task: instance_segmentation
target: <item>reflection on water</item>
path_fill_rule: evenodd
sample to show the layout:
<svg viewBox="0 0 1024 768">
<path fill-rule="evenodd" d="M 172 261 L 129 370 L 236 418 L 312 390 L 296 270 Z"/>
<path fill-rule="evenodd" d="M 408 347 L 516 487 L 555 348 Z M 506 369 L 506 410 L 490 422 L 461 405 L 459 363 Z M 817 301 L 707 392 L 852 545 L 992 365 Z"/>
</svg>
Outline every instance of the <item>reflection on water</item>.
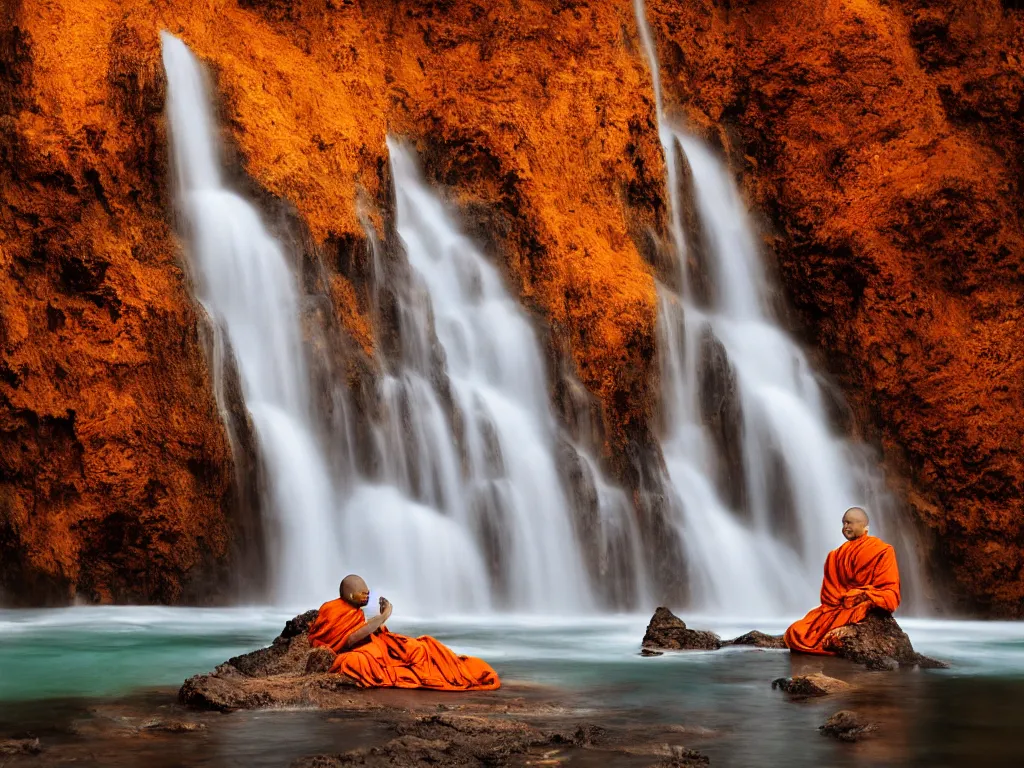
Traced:
<svg viewBox="0 0 1024 768">
<path fill-rule="evenodd" d="M 413 635 L 428 632 L 461 651 L 489 659 L 506 681 L 540 683 L 569 693 L 576 705 L 575 718 L 624 725 L 642 723 L 685 727 L 693 735 L 688 745 L 710 754 L 714 765 L 1024 765 L 1020 712 L 1024 711 L 1024 623 L 903 621 L 918 650 L 954 662 L 951 670 L 938 672 L 867 673 L 836 660 L 789 656 L 787 652 L 740 649 L 642 658 L 636 654 L 648 617 L 620 616 L 556 621 L 531 617 L 393 621 L 393 630 Z M 187 675 L 208 670 L 228 657 L 268 643 L 293 612 L 256 609 L 207 610 L 146 608 L 92 608 L 61 611 L 0 611 L 0 739 L 22 732 L 64 734 L 82 731 L 82 718 L 117 705 L 112 695 L 179 684 Z M 220 764 L 212 756 L 239 750 L 256 755 L 238 765 L 279 765 L 312 751 L 339 751 L 379 737 L 374 725 L 314 712 L 240 713 L 214 719 L 206 732 L 136 741 L 130 751 L 141 760 L 147 748 L 159 755 L 163 739 L 173 738 L 184 764 Z M 793 703 L 770 689 L 771 679 L 816 668 L 859 684 L 861 690 L 844 699 Z M 816 729 L 828 715 L 843 707 L 855 708 L 884 724 L 880 738 L 855 745 L 838 744 L 819 736 Z M 752 627 L 743 621 L 689 618 L 688 624 L 733 636 Z M 148 696 L 150 709 L 170 704 L 169 694 L 135 694 L 132 699 L 137 710 L 140 696 Z M 759 622 L 759 629 L 778 633 L 787 622 Z"/>
</svg>

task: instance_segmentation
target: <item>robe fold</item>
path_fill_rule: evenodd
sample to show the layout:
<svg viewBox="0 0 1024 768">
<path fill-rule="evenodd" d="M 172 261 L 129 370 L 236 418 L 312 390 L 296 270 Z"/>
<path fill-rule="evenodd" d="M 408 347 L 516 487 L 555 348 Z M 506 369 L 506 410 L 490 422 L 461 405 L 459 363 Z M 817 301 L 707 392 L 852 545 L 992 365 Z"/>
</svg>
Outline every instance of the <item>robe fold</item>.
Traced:
<svg viewBox="0 0 1024 768">
<path fill-rule="evenodd" d="M 309 631 L 310 645 L 327 647 L 338 654 L 330 671 L 352 678 L 361 687 L 428 688 L 438 690 L 493 690 L 500 687 L 499 678 L 493 669 L 481 659 L 458 655 L 432 637 L 412 638 L 392 633 L 384 627 L 375 632 L 362 644 L 352 649 L 344 650 L 344 640 L 367 623 L 363 611 L 339 599 L 324 604 Z"/>
<path fill-rule="evenodd" d="M 862 621 L 873 607 L 892 613 L 900 604 L 900 583 L 895 553 L 892 547 L 876 537 L 865 535 L 843 545 L 829 553 L 826 559 L 820 598 L 822 604 L 788 628 L 785 634 L 786 645 L 792 650 L 807 653 L 833 655 L 824 646 L 824 638 L 831 630 Z M 861 602 L 854 602 L 863 594 L 867 599 Z"/>
</svg>

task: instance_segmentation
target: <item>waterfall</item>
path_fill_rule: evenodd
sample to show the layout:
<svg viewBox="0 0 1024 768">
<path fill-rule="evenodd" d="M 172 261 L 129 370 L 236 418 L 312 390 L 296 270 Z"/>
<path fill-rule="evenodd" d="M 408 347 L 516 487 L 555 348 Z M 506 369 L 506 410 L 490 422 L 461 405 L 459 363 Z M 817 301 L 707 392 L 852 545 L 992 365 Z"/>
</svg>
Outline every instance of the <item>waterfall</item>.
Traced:
<svg viewBox="0 0 1024 768">
<path fill-rule="evenodd" d="M 659 285 L 658 346 L 662 370 L 663 454 L 682 511 L 676 525 L 686 553 L 694 608 L 745 616 L 795 614 L 816 604 L 824 555 L 841 543 L 840 518 L 847 507 L 864 505 L 872 516 L 871 532 L 898 538 L 900 533 L 884 519 L 891 502 L 862 449 L 833 434 L 821 388 L 807 358 L 772 315 L 769 286 L 756 236 L 741 197 L 726 167 L 703 143 L 679 130 L 664 115 L 656 50 L 642 0 L 635 0 L 636 17 L 656 92 L 659 132 L 667 168 L 671 239 L 679 269 L 680 293 Z M 913 575 L 914 563 L 900 562 L 905 577 Z"/>
<path fill-rule="evenodd" d="M 329 595 L 337 591 L 339 552 L 335 513 L 335 494 L 313 418 L 301 329 L 298 285 L 280 243 L 268 233 L 255 207 L 224 184 L 215 125 L 203 70 L 186 46 L 165 31 L 161 36 L 168 87 L 167 106 L 179 210 L 187 232 L 189 262 L 197 299 L 211 320 L 218 347 L 230 350 L 238 370 L 245 406 L 252 420 L 267 485 L 273 591 L 278 602 L 297 603 L 316 595 Z M 215 382 L 221 392 L 223 381 Z"/>
</svg>

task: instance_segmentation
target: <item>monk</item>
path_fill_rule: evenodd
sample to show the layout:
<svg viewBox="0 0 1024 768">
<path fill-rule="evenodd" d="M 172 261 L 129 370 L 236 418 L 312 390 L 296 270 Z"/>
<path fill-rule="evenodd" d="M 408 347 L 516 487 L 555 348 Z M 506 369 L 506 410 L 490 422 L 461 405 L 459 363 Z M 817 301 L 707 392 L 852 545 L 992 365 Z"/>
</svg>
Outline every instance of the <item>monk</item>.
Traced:
<svg viewBox="0 0 1024 768">
<path fill-rule="evenodd" d="M 820 597 L 821 605 L 789 627 L 785 634 L 785 643 L 791 651 L 816 654 L 835 655 L 828 648 L 830 640 L 844 634 L 844 628 L 864 620 L 869 611 L 874 608 L 889 612 L 895 611 L 900 602 L 900 581 L 895 553 L 893 547 L 870 535 L 868 514 L 861 508 L 853 506 L 844 513 L 842 532 L 847 541 L 837 549 L 830 552 L 826 559 Z"/>
<path fill-rule="evenodd" d="M 486 662 L 476 658 L 457 655 L 432 637 L 411 638 L 389 632 L 385 625 L 392 613 L 392 604 L 382 596 L 379 601 L 379 615 L 367 621 L 362 610 L 369 602 L 369 590 L 364 580 L 356 575 L 349 575 L 340 583 L 340 598 L 321 605 L 317 618 L 309 629 L 309 639 L 312 646 L 328 647 L 337 654 L 330 671 L 352 678 L 361 687 L 425 688 L 450 691 L 493 690 L 500 687 L 499 677 Z"/>
</svg>

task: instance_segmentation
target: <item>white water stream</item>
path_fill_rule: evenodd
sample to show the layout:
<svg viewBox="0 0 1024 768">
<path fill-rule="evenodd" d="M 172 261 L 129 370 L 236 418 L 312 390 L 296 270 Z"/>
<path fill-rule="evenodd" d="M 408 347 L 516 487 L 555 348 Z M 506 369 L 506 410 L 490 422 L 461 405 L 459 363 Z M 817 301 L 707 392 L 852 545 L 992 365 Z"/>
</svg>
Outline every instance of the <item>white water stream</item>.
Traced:
<svg viewBox="0 0 1024 768">
<path fill-rule="evenodd" d="M 255 207 L 224 184 L 217 135 L 204 73 L 197 60 L 179 39 L 162 32 L 163 59 L 168 81 L 167 111 L 172 135 L 178 206 L 189 234 L 188 255 L 197 297 L 212 321 L 218 352 L 214 368 L 219 374 L 229 348 L 239 372 L 245 405 L 252 418 L 267 480 L 271 563 L 275 576 L 275 600 L 288 603 L 335 592 L 340 551 L 334 531 L 334 491 L 314 422 L 300 325 L 298 284 L 280 243 L 267 231 Z M 218 390 L 223 388 L 222 374 L 218 376 Z"/>
<path fill-rule="evenodd" d="M 672 244 L 680 271 L 681 296 L 661 285 L 658 340 L 662 366 L 662 407 L 667 425 L 662 446 L 672 483 L 681 500 L 680 536 L 686 549 L 696 609 L 749 616 L 796 614 L 816 603 L 825 553 L 840 544 L 840 518 L 848 506 L 865 506 L 873 516 L 872 533 L 897 535 L 896 530 L 883 531 L 888 500 L 860 451 L 831 430 L 820 386 L 805 356 L 772 315 L 768 282 L 754 231 L 741 197 L 725 165 L 704 144 L 675 127 L 664 113 L 656 50 L 642 0 L 635 0 L 635 9 L 656 92 L 659 132 L 668 171 Z M 732 393 L 741 414 L 731 461 L 710 433 L 701 405 L 702 386 Z M 687 251 L 696 233 L 685 231 L 680 160 L 688 164 L 703 243 L 702 255 Z M 709 287 L 701 294 L 686 267 L 700 257 Z M 904 576 L 914 570 L 914 563 L 900 563 Z M 732 505 L 723 500 L 723 491 L 732 497 Z"/>
</svg>

